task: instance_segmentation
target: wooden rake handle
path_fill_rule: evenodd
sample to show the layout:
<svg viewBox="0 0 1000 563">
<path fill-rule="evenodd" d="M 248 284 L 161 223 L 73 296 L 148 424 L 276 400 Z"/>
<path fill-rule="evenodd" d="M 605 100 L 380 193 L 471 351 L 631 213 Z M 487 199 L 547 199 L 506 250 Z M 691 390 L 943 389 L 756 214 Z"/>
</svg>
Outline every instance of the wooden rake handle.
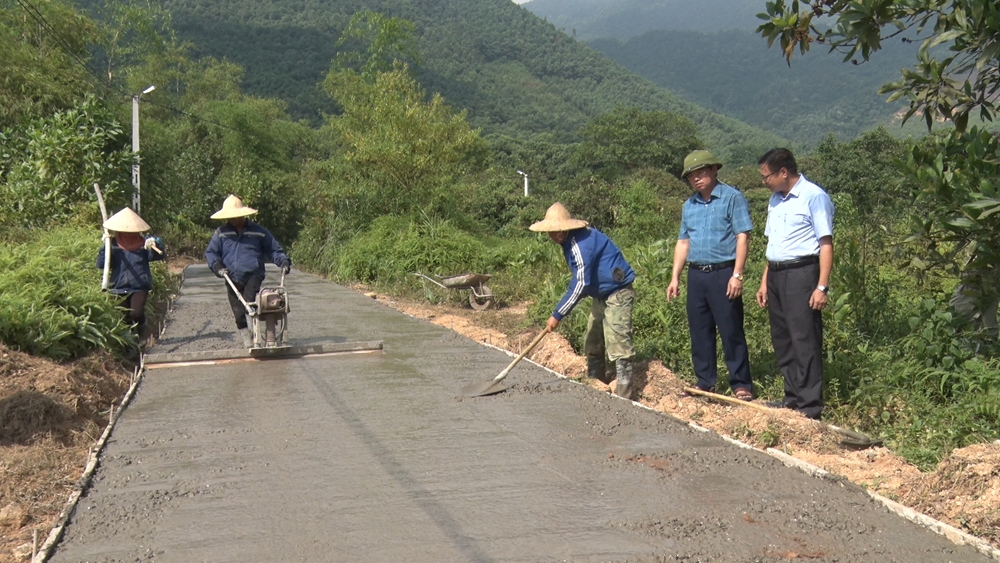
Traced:
<svg viewBox="0 0 1000 563">
<path fill-rule="evenodd" d="M 517 364 L 537 346 L 546 335 L 551 331 L 546 327 L 528 346 L 523 352 L 519 355 L 499 374 L 494 378 L 493 383 L 499 382 L 506 377 L 513 368 Z"/>
</svg>

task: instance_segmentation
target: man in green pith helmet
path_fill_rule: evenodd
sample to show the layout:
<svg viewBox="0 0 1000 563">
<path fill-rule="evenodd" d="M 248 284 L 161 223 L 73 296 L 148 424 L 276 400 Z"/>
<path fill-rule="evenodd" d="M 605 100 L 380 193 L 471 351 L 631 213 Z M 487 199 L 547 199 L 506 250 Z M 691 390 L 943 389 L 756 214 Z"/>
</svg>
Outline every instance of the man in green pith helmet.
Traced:
<svg viewBox="0 0 1000 563">
<path fill-rule="evenodd" d="M 718 171 L 723 164 L 708 150 L 695 150 L 685 158 L 682 176 L 696 192 L 683 203 L 680 231 L 675 249 L 671 282 L 666 291 L 668 301 L 679 296 L 680 274 L 686 264 L 688 271 L 687 310 L 689 322 L 693 365 L 699 389 L 714 392 L 717 378 L 716 333 L 720 336 L 729 373 L 729 385 L 735 397 L 744 400 L 753 399 L 748 349 L 744 328 L 743 275 L 749 247 L 749 236 L 752 226 L 747 199 L 740 191 L 718 180 Z"/>
</svg>

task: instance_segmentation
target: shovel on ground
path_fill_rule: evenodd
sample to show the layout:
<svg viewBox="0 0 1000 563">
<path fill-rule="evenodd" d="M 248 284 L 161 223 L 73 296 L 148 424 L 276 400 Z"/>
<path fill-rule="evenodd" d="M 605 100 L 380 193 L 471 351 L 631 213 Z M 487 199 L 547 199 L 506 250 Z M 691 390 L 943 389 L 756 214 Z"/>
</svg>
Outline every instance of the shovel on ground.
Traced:
<svg viewBox="0 0 1000 563">
<path fill-rule="evenodd" d="M 533 340 L 523 352 L 519 355 L 502 371 L 493 379 L 489 381 L 473 384 L 463 387 L 462 392 L 465 395 L 471 397 L 484 396 L 498 393 L 504 390 L 499 384 L 509 373 L 516 364 L 532 351 L 549 332 L 547 327 Z"/>
</svg>

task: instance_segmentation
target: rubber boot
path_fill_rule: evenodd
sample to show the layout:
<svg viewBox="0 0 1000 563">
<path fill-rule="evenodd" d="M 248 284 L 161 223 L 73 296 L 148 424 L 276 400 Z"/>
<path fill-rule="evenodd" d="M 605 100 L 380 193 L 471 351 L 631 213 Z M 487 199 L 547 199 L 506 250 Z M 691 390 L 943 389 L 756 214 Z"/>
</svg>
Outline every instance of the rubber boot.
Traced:
<svg viewBox="0 0 1000 563">
<path fill-rule="evenodd" d="M 252 336 L 248 328 L 243 328 L 239 329 L 240 336 L 241 335 L 244 347 L 249 349 L 253 347 Z"/>
<path fill-rule="evenodd" d="M 601 381 L 606 384 L 610 384 L 611 380 L 607 373 L 605 357 L 602 355 L 587 355 L 587 368 L 589 377 Z"/>
<path fill-rule="evenodd" d="M 633 367 L 633 363 L 631 359 L 620 359 L 615 361 L 617 376 L 616 394 L 629 400 L 633 400 L 633 387 L 632 383 Z"/>
</svg>

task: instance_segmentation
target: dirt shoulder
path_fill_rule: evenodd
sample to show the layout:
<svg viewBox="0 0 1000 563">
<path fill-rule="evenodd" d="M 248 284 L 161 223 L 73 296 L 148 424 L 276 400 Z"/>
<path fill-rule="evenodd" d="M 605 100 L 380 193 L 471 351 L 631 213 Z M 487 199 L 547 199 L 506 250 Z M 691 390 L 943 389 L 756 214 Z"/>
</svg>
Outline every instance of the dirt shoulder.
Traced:
<svg viewBox="0 0 1000 563">
<path fill-rule="evenodd" d="M 1000 443 L 974 445 L 953 451 L 933 472 L 924 473 L 884 447 L 859 448 L 842 445 L 842 435 L 793 411 L 768 409 L 756 400 L 757 408 L 688 395 L 682 390 L 689 385 L 658 361 L 637 363 L 635 374 L 641 393 L 638 402 L 659 411 L 710 429 L 758 448 L 775 448 L 851 481 L 870 490 L 983 539 L 1000 549 Z M 478 312 L 466 306 L 434 305 L 372 293 L 363 286 L 354 288 L 404 313 L 446 327 L 470 338 L 518 353 L 537 335 L 538 329 L 523 329 L 526 307 L 522 305 Z M 587 377 L 585 358 L 576 354 L 566 339 L 557 333 L 544 339 L 528 357 L 543 366 L 605 392 L 613 392 L 613 387 Z M 496 375 L 483 373 L 484 379 Z"/>
</svg>

